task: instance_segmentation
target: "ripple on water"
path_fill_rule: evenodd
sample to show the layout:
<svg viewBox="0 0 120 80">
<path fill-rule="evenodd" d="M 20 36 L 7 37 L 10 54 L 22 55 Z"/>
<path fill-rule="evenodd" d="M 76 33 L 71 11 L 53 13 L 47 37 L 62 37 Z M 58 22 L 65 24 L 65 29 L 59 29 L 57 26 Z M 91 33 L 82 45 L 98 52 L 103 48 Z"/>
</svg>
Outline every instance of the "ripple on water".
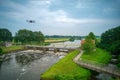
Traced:
<svg viewBox="0 0 120 80">
<path fill-rule="evenodd" d="M 40 74 L 41 74 L 52 65 L 58 61 L 59 60 L 59 56 L 58 56 L 54 54 L 48 54 L 40 53 L 38 50 L 37 52 L 28 50 L 29 51 L 22 51 L 14 53 L 11 53 L 10 55 L 11 59 L 3 62 L 1 65 L 0 70 L 0 80 L 40 80 Z"/>
</svg>

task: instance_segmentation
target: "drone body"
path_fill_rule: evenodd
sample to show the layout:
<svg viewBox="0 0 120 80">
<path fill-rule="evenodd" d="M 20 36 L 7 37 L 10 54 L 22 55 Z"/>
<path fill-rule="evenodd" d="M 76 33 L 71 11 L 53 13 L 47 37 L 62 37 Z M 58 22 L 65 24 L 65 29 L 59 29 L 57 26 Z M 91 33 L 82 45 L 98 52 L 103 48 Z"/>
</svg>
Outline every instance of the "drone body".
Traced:
<svg viewBox="0 0 120 80">
<path fill-rule="evenodd" d="M 35 22 L 34 20 L 26 20 L 26 22 L 32 23 L 36 23 Z"/>
</svg>

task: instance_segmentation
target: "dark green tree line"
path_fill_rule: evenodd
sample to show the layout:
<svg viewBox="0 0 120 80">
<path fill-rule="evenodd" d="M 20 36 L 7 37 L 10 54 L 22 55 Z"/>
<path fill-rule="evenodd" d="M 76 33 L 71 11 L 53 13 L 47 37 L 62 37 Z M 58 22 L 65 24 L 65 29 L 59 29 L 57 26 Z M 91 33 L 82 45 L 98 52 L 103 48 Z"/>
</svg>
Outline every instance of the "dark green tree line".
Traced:
<svg viewBox="0 0 120 80">
<path fill-rule="evenodd" d="M 20 30 L 16 33 L 15 37 L 14 37 L 16 42 L 21 41 L 19 42 L 25 43 L 38 42 L 44 42 L 44 36 L 40 31 L 36 32 L 38 31 L 33 32 L 29 30 L 23 29 L 21 30 Z"/>
<path fill-rule="evenodd" d="M 4 41 L 2 42 L 7 41 L 11 41 L 12 39 L 12 33 L 7 29 L 3 29 L 5 28 L 1 29 L 0 30 L 0 41 Z"/>
<path fill-rule="evenodd" d="M 118 61 L 117 65 L 120 69 L 120 26 L 113 28 L 106 31 L 101 35 L 101 41 L 98 46 L 99 46 L 99 47 L 111 52 L 111 54 L 116 54 L 118 57 Z"/>
<path fill-rule="evenodd" d="M 110 29 L 103 33 L 102 32 L 101 38 L 101 42 L 99 43 L 99 47 L 100 47 L 109 51 L 113 54 L 120 54 L 120 26 L 118 26 L 118 27 Z"/>
<path fill-rule="evenodd" d="M 70 41 L 74 41 L 75 39 L 76 38 L 72 37 L 68 40 Z"/>
</svg>

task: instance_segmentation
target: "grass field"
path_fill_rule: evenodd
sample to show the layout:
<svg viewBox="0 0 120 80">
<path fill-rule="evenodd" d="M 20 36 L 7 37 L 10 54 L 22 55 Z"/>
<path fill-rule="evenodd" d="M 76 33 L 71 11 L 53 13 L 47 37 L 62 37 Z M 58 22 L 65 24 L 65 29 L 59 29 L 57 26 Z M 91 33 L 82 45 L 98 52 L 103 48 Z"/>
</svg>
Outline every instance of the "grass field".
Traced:
<svg viewBox="0 0 120 80">
<path fill-rule="evenodd" d="M 60 42 L 68 41 L 70 39 L 68 38 L 45 38 L 45 42 L 51 43 Z"/>
<path fill-rule="evenodd" d="M 76 50 L 70 53 L 65 57 L 58 62 L 50 68 L 44 73 L 43 73 L 41 77 L 42 79 L 43 80 L 88 80 L 88 79 L 90 76 L 91 75 L 89 70 L 87 70 L 79 66 L 73 62 L 73 58 L 78 54 L 79 54 L 79 50 Z"/>
<path fill-rule="evenodd" d="M 24 49 L 24 47 L 19 45 L 20 46 L 15 46 L 5 47 L 1 47 L 2 49 L 2 53 L 7 53 L 13 51 L 20 50 Z"/>
<path fill-rule="evenodd" d="M 82 56 L 81 57 L 83 61 L 87 61 L 92 63 L 101 64 L 105 64 L 109 63 L 109 62 L 112 57 L 113 56 L 109 55 L 111 54 L 106 51 L 98 48 L 97 47 L 96 51 L 88 52 L 84 52 Z"/>
</svg>

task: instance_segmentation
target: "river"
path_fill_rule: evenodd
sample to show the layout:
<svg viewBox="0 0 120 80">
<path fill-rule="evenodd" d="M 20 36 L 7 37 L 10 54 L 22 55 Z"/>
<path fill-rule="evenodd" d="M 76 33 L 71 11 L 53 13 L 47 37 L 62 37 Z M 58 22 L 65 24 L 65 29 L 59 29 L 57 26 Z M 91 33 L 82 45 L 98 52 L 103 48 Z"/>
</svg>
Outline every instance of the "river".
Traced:
<svg viewBox="0 0 120 80">
<path fill-rule="evenodd" d="M 46 70 L 53 64 L 55 63 L 60 59 L 59 56 L 52 54 L 45 53 L 45 54 L 38 51 L 26 50 L 28 51 L 22 51 L 14 53 L 12 53 L 8 54 L 10 59 L 3 62 L 2 63 L 0 66 L 0 80 L 40 80 L 40 74 L 44 72 Z"/>
<path fill-rule="evenodd" d="M 49 68 L 49 67 L 57 62 L 67 54 L 67 53 L 60 52 L 55 54 L 56 53 L 50 52 L 43 53 L 42 51 L 36 50 L 24 50 L 26 51 L 21 51 L 17 52 L 9 53 L 5 55 L 2 55 L 3 58 L 4 56 L 6 60 L 1 63 L 0 66 L 0 80 L 40 80 L 40 74 L 41 74 Z M 61 43 L 54 43 L 50 45 L 50 46 L 52 45 L 57 46 L 59 45 L 57 44 L 62 44 L 64 45 L 60 45 L 58 46 L 64 47 L 62 46 L 68 45 L 65 47 L 70 47 L 69 43 L 70 44 L 80 44 L 80 41 L 78 40 L 73 41 L 75 42 L 69 42 L 69 41 Z M 80 47 L 77 45 L 78 46 L 74 45 L 76 46 L 71 45 L 74 47 Z"/>
</svg>

